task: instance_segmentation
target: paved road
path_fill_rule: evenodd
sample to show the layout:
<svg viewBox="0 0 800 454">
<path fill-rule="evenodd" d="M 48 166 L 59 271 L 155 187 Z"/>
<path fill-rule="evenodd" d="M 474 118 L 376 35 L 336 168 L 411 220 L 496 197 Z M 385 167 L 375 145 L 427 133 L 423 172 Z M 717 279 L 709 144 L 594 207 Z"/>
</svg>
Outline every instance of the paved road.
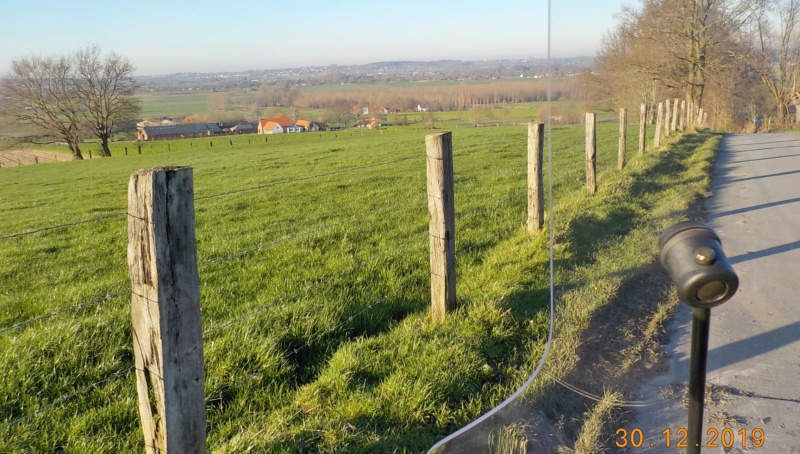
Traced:
<svg viewBox="0 0 800 454">
<path fill-rule="evenodd" d="M 703 432 L 715 428 L 720 434 L 726 428 L 732 429 L 736 441 L 730 449 L 706 448 L 702 452 L 729 452 L 800 453 L 800 135 L 778 134 L 740 134 L 725 136 L 713 173 L 712 196 L 706 203 L 709 222 L 722 239 L 723 246 L 740 278 L 740 291 L 730 301 L 712 310 L 708 365 L 706 410 Z M 688 379 L 691 313 L 683 303 L 672 325 L 674 332 L 668 349 L 670 372 L 658 377 L 641 390 L 641 398 L 662 397 L 657 404 L 638 410 L 635 421 L 627 428 L 641 428 L 645 434 L 643 447 L 628 452 L 683 452 L 675 447 L 677 429 L 686 426 L 686 409 L 679 402 Z M 763 429 L 765 443 L 757 449 L 749 438 L 755 429 Z M 672 430 L 671 448 L 667 448 L 664 433 L 667 428 Z M 741 432 L 744 428 L 748 437 L 743 448 Z"/>
</svg>

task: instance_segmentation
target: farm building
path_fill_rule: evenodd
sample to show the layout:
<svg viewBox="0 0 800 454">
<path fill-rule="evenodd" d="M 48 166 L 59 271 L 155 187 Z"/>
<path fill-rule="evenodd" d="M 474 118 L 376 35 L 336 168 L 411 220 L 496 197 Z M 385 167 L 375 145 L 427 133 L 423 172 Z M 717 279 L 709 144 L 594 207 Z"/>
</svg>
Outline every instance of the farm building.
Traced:
<svg viewBox="0 0 800 454">
<path fill-rule="evenodd" d="M 359 120 L 355 125 L 355 127 L 371 129 L 375 130 L 380 129 L 381 125 L 381 124 L 380 120 L 372 119 L 368 120 Z"/>
<path fill-rule="evenodd" d="M 250 123 L 241 123 L 236 125 L 229 128 L 230 133 L 235 134 L 248 134 L 257 132 L 257 125 Z"/>
<path fill-rule="evenodd" d="M 303 127 L 305 132 L 317 132 L 323 130 L 323 126 L 319 123 L 307 120 L 297 120 L 294 126 Z"/>
<path fill-rule="evenodd" d="M 267 118 L 259 119 L 258 130 L 258 134 L 274 134 L 279 133 L 294 132 L 294 125 L 290 117 L 283 116 Z"/>
<path fill-rule="evenodd" d="M 314 131 L 314 132 L 322 130 L 323 128 L 321 124 L 315 122 L 304 120 L 299 120 L 294 124 L 289 117 L 281 116 L 271 118 L 261 119 L 259 120 L 258 129 L 259 134 L 297 133 L 301 132 Z"/>
<path fill-rule="evenodd" d="M 183 124 L 168 126 L 156 126 L 150 127 L 146 126 L 138 129 L 137 139 L 141 141 L 167 139 L 185 138 L 218 135 L 223 132 L 217 123 L 198 123 L 196 124 Z"/>
<path fill-rule="evenodd" d="M 429 109 L 429 105 L 426 103 L 420 103 L 419 105 L 418 103 L 416 110 L 420 112 L 427 112 Z"/>
<path fill-rule="evenodd" d="M 366 107 L 362 107 L 362 114 L 366 115 L 373 114 L 389 114 L 389 110 L 385 107 L 381 106 L 364 106 Z"/>
</svg>

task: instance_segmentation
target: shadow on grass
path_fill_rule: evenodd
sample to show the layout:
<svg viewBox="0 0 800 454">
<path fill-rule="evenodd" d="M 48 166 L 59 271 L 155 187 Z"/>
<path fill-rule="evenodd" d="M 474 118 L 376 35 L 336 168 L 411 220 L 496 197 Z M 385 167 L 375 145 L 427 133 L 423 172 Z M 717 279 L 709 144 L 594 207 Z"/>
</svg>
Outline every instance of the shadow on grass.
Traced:
<svg viewBox="0 0 800 454">
<path fill-rule="evenodd" d="M 579 349 L 575 364 L 569 364 L 570 370 L 561 380 L 597 395 L 601 395 L 610 387 L 627 395 L 638 386 L 644 376 L 656 373 L 659 366 L 659 347 L 665 334 L 649 324 L 663 308 L 659 306 L 670 300 L 670 279 L 655 259 L 645 266 L 633 266 L 606 275 L 623 279 L 610 300 L 591 314 L 588 327 L 579 334 Z M 634 173 L 634 181 L 626 190 L 603 192 L 601 179 L 601 193 L 580 201 L 581 213 L 572 219 L 565 233 L 556 243 L 566 244 L 563 257 L 556 266 L 567 269 L 590 266 L 595 263 L 595 251 L 619 237 L 629 234 L 642 222 L 642 212 L 651 209 L 649 200 L 672 185 L 695 183 L 705 175 L 691 175 L 689 160 L 693 151 L 708 141 L 713 132 L 684 136 L 669 147 L 648 170 Z M 493 417 L 447 445 L 440 452 L 487 452 L 489 436 L 512 424 L 522 424 L 530 452 L 555 452 L 558 446 L 570 446 L 581 431 L 584 413 L 596 403 L 571 391 L 540 375 L 543 385 L 532 400 L 519 399 Z M 508 297 L 506 301 L 517 316 L 536 317 L 542 309 L 542 303 L 527 313 L 523 301 L 547 299 L 549 291 L 519 291 Z M 637 342 L 632 342 L 638 335 L 649 340 L 636 346 L 640 350 L 628 354 L 639 355 L 640 361 L 623 366 L 623 353 Z M 647 223 L 656 223 L 687 213 L 671 210 L 656 218 L 651 218 Z M 558 288 L 560 294 L 586 284 L 574 281 Z M 689 210 L 699 214 L 699 203 Z"/>
</svg>

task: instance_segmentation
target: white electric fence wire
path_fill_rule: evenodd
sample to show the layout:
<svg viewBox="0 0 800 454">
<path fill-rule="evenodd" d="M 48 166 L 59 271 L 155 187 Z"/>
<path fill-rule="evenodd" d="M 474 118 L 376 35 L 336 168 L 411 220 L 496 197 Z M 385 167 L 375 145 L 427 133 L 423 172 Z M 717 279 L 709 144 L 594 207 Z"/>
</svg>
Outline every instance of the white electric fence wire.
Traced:
<svg viewBox="0 0 800 454">
<path fill-rule="evenodd" d="M 534 371 L 518 390 L 498 405 L 474 421 L 438 442 L 428 450 L 428 454 L 432 454 L 452 440 L 458 437 L 487 420 L 521 396 L 533 382 L 541 370 L 549 354 L 554 328 L 554 262 L 553 255 L 554 251 L 553 218 L 553 187 L 552 164 L 551 121 L 551 89 L 552 83 L 551 48 L 551 4 L 552 0 L 548 0 L 547 31 L 547 59 L 548 65 L 547 88 L 547 120 L 548 176 L 549 200 L 548 212 L 549 220 L 548 224 L 549 246 L 550 292 L 550 316 L 548 337 L 543 354 Z"/>
</svg>

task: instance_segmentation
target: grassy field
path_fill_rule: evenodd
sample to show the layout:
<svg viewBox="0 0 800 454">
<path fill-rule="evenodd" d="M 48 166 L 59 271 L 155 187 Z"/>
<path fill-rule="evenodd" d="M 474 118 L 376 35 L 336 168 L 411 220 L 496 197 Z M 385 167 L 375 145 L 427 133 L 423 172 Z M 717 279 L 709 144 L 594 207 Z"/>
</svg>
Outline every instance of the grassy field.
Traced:
<svg viewBox="0 0 800 454">
<path fill-rule="evenodd" d="M 144 144 L 141 155 L 116 143 L 115 158 L 0 169 L 0 376 L 0 452 L 142 452 L 133 373 L 126 255 L 126 190 L 132 170 L 165 165 L 193 166 L 205 357 L 209 451 L 340 452 L 419 452 L 498 403 L 520 385 L 540 357 L 547 334 L 548 265 L 545 235 L 531 239 L 525 229 L 525 126 L 454 129 L 458 309 L 439 327 L 429 321 L 427 206 L 425 195 L 424 131 L 409 127 L 378 131 L 270 136 L 215 137 L 213 146 L 198 139 Z M 629 139 L 630 164 L 623 173 L 616 170 L 617 124 L 601 123 L 598 127 L 600 193 L 591 198 L 584 193 L 583 126 L 553 128 L 555 218 L 560 291 L 567 309 L 588 298 L 590 306 L 559 313 L 560 348 L 554 353 L 555 371 L 568 370 L 575 358 L 571 348 L 591 315 L 616 295 L 614 283 L 654 257 L 657 231 L 684 217 L 688 204 L 702 193 L 706 157 L 697 158 L 694 150 L 710 138 L 676 142 L 673 152 L 635 157 L 635 140 Z M 18 236 L 13 235 L 60 224 L 75 224 Z"/>
</svg>

